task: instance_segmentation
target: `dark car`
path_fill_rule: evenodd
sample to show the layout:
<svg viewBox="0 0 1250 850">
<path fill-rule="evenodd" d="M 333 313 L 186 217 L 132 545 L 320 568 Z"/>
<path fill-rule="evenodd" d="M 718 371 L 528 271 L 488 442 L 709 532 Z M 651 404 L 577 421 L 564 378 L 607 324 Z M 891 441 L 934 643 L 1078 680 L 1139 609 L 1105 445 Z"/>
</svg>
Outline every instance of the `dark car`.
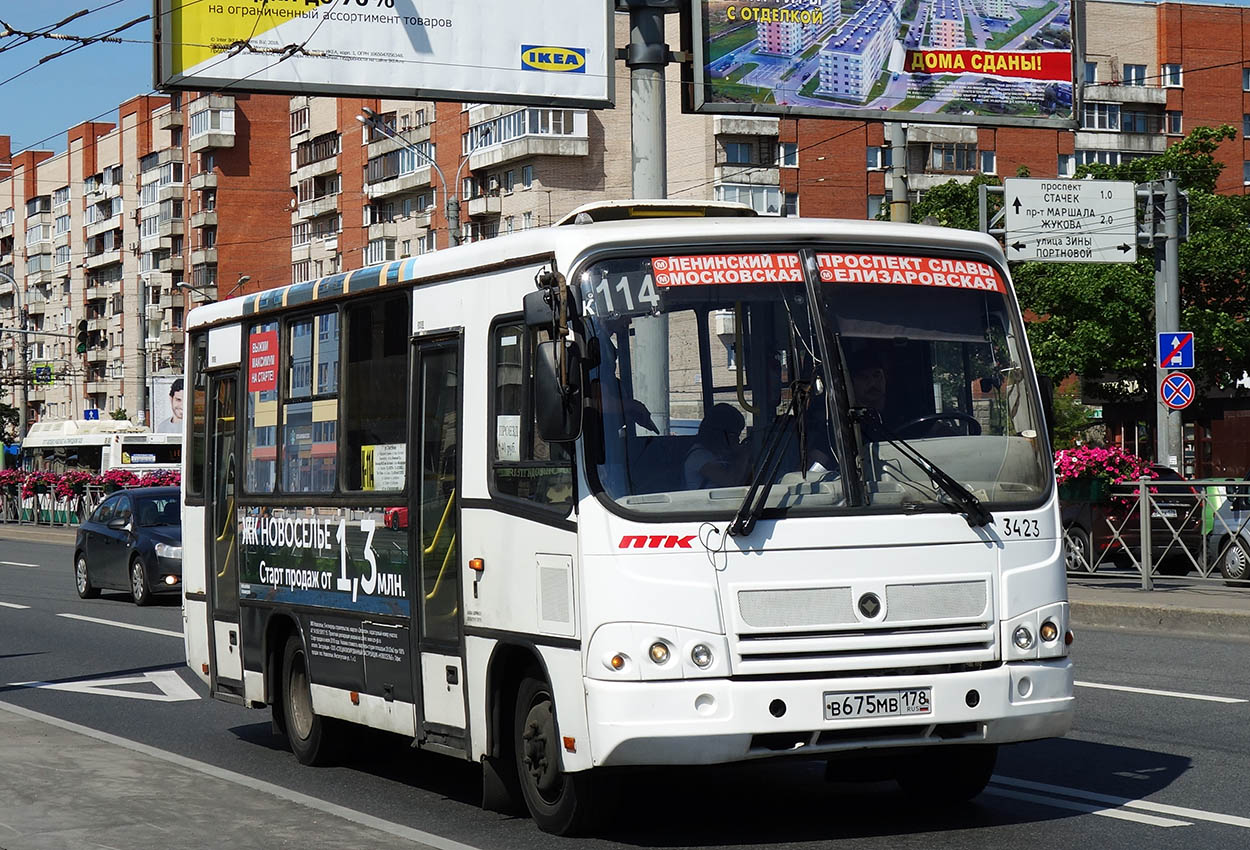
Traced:
<svg viewBox="0 0 1250 850">
<path fill-rule="evenodd" d="M 1078 502 L 1061 504 L 1066 561 L 1068 572 L 1092 572 L 1101 564 L 1111 561 L 1120 566 L 1132 567 L 1141 561 L 1141 520 L 1135 498 L 1113 498 L 1105 503 Z M 1158 573 L 1166 575 L 1182 575 L 1190 571 L 1200 558 L 1204 540 L 1202 499 L 1179 473 L 1165 466 L 1153 465 L 1151 528 L 1151 559 Z"/>
<path fill-rule="evenodd" d="M 152 487 L 123 490 L 107 496 L 78 529 L 74 553 L 75 580 L 78 594 L 83 598 L 97 597 L 101 589 L 129 590 L 136 605 L 147 605 L 156 594 L 180 593 L 182 586 L 182 559 L 179 487 Z"/>
</svg>

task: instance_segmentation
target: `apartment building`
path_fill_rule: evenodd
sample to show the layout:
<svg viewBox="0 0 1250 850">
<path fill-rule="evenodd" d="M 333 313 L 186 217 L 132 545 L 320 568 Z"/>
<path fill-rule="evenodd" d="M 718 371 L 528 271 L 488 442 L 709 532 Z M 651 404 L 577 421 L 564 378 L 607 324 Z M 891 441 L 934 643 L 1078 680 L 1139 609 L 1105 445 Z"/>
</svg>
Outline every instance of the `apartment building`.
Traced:
<svg viewBox="0 0 1250 850">
<path fill-rule="evenodd" d="M 0 315 L 5 323 L 35 331 L 26 340 L 28 419 L 81 419 L 90 411 L 103 418 L 123 409 L 133 421 L 144 422 L 152 405 L 143 388 L 157 378 L 181 376 L 183 364 L 183 321 L 188 308 L 219 296 L 218 282 L 246 279 L 251 288 L 275 285 L 289 276 L 290 248 L 284 232 L 264 233 L 289 207 L 288 175 L 282 168 L 274 178 L 251 166 L 253 161 L 284 161 L 288 143 L 288 99 L 141 95 L 120 104 L 116 123 L 86 122 L 67 130 L 65 152 L 27 151 L 9 156 L 9 137 L 0 136 L 0 154 L 11 167 L 0 178 Z M 0 339 L 0 369 L 7 403 L 18 404 L 20 336 L 6 335 Z"/>
<path fill-rule="evenodd" d="M 550 224 L 585 202 L 632 194 L 628 70 L 617 62 L 615 110 L 345 98 L 178 94 L 136 97 L 119 106 L 117 123 L 83 123 L 67 132 L 67 152 L 11 151 L 7 137 L 0 137 L 0 218 L 0 322 L 17 322 L 23 306 L 30 327 L 62 336 L 31 336 L 28 363 L 51 366 L 52 381 L 28 382 L 29 418 L 80 418 L 85 410 L 140 412 L 139 363 L 149 378 L 182 371 L 182 318 L 196 303 L 445 248 L 449 245 Z M 1159 152 L 1193 126 L 1232 123 L 1244 131 L 1236 145 L 1224 145 L 1220 191 L 1241 193 L 1250 182 L 1250 67 L 1244 64 L 1250 10 L 1184 3 L 1093 2 L 1085 5 L 1084 105 L 1079 131 L 912 124 L 907 131 L 908 185 L 913 196 L 951 179 L 968 181 L 978 173 L 1013 176 L 1022 165 L 1035 177 L 1068 176 L 1083 162 L 1115 162 Z M 881 122 L 688 115 L 682 113 L 679 71 L 667 71 L 668 197 L 741 201 L 763 214 L 871 218 L 889 201 L 885 171 L 891 161 Z M 876 35 L 858 24 L 888 12 L 887 4 L 868 2 L 841 25 L 847 51 L 835 69 L 821 52 L 822 71 L 848 81 L 852 57 L 881 72 Z M 16 337 L 0 336 L 1 398 L 16 404 Z M 79 354 L 75 339 L 79 321 L 88 322 L 90 344 Z M 459 202 L 459 221 L 447 221 L 448 192 Z M 669 17 L 668 42 L 680 44 L 675 15 Z M 616 42 L 629 40 L 624 16 L 618 16 Z M 855 92 L 869 84 L 859 70 Z"/>
</svg>

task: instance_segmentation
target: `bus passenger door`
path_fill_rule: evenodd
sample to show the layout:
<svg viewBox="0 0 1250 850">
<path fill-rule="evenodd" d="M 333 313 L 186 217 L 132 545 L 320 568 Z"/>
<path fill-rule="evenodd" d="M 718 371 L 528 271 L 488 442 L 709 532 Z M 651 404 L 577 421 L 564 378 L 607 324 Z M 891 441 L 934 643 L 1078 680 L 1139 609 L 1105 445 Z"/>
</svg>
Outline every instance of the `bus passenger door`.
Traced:
<svg viewBox="0 0 1250 850">
<path fill-rule="evenodd" d="M 239 614 L 236 492 L 238 463 L 236 455 L 238 372 L 209 374 L 207 429 L 208 462 L 206 512 L 208 567 L 211 571 L 207 585 L 211 598 L 210 671 L 210 688 L 213 694 L 233 694 L 241 698 L 243 692 Z"/>
<path fill-rule="evenodd" d="M 412 418 L 412 468 L 419 471 L 411 480 L 410 528 L 412 552 L 417 553 L 416 637 L 421 695 L 419 706 L 422 740 L 459 749 L 465 746 L 466 723 L 460 593 L 461 559 L 459 506 L 459 449 L 462 397 L 459 376 L 461 372 L 461 338 L 447 335 L 417 342 L 414 359 L 414 414 Z"/>
</svg>

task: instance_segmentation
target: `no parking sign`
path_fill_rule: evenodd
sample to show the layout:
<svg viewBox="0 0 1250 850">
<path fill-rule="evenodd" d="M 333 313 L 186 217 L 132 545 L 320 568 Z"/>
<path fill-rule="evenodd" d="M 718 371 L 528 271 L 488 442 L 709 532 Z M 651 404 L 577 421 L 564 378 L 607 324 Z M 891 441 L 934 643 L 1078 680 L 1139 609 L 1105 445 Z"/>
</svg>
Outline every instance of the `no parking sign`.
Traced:
<svg viewBox="0 0 1250 850">
<path fill-rule="evenodd" d="M 1174 372 L 1167 375 L 1160 384 L 1160 395 L 1165 405 L 1174 410 L 1180 410 L 1192 403 L 1196 394 L 1195 385 L 1188 375 L 1178 372 Z"/>
</svg>

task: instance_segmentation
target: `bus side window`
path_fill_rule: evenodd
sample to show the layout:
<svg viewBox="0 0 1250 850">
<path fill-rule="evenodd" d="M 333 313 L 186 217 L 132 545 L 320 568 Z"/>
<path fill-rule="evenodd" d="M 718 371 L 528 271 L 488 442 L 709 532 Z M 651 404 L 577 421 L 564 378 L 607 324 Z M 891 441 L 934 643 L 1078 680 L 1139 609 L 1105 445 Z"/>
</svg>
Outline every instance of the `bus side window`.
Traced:
<svg viewBox="0 0 1250 850">
<path fill-rule="evenodd" d="M 407 382 L 410 311 L 408 296 L 400 295 L 375 298 L 349 306 L 345 312 L 344 372 L 342 386 L 344 437 L 343 484 L 347 491 L 376 490 L 403 491 L 406 474 L 406 449 L 407 397 L 403 389 Z"/>
<path fill-rule="evenodd" d="M 191 421 L 188 471 L 189 475 L 186 486 L 187 496 L 202 497 L 204 492 L 205 463 L 206 455 L 206 407 L 207 403 L 205 370 L 207 363 L 207 336 L 201 333 L 192 343 L 192 364 L 190 406 L 190 415 Z"/>
<path fill-rule="evenodd" d="M 573 497 L 571 460 L 567 447 L 562 444 L 548 444 L 537 436 L 533 406 L 532 359 L 537 337 L 519 321 L 495 326 L 492 336 L 492 352 L 494 407 L 492 467 L 492 485 L 497 494 L 547 506 L 566 513 L 571 506 Z"/>
</svg>

